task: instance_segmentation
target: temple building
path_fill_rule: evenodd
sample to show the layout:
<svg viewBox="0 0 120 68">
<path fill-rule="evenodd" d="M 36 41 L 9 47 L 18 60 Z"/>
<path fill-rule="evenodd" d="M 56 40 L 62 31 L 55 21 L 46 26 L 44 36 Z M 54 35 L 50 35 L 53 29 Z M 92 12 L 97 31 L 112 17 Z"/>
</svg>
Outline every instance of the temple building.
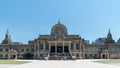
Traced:
<svg viewBox="0 0 120 68">
<path fill-rule="evenodd" d="M 112 58 L 110 59 L 116 58 L 120 58 L 120 45 L 115 43 L 115 42 L 112 37 L 110 30 L 105 40 L 104 44 L 86 44 L 86 41 L 78 35 L 70 35 L 67 30 L 66 26 L 60 23 L 60 21 L 58 21 L 58 23 L 54 25 L 51 29 L 51 33 L 48 35 L 39 35 L 38 38 L 35 39 L 31 41 L 30 40 L 28 44 L 23 44 L 16 42 L 18 43 L 13 42 L 10 35 L 8 29 L 5 37 L 5 38 L 0 45 L 0 59 L 22 59 L 26 58 L 37 59 L 54 60 L 58 60 L 65 59 L 69 60 L 76 59 L 107 59 Z M 27 57 L 25 56 L 26 54 L 30 56 Z"/>
</svg>

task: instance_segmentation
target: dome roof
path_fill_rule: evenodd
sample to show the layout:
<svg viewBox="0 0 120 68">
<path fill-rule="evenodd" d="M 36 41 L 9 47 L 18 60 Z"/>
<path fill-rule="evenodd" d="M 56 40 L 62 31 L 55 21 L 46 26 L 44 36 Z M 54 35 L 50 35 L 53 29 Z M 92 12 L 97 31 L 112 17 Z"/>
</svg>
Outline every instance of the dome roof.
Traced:
<svg viewBox="0 0 120 68">
<path fill-rule="evenodd" d="M 64 25 L 59 22 L 53 26 L 51 30 L 51 35 L 55 35 L 57 33 L 55 32 L 60 32 L 61 30 L 62 34 L 63 34 L 67 35 L 68 33 L 67 32 L 67 28 L 64 26 L 66 25 Z"/>
</svg>

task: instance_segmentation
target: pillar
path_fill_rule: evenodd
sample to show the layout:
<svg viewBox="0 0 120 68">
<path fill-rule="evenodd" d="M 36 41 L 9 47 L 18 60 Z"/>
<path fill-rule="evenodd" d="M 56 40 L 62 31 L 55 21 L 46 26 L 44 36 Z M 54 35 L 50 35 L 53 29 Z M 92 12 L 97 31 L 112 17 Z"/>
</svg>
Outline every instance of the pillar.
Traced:
<svg viewBox="0 0 120 68">
<path fill-rule="evenodd" d="M 57 42 L 55 40 L 55 53 L 57 53 Z"/>
<path fill-rule="evenodd" d="M 10 59 L 10 54 L 8 54 L 8 59 Z"/>
<path fill-rule="evenodd" d="M 107 55 L 107 59 L 109 59 L 109 52 Z"/>
<path fill-rule="evenodd" d="M 82 51 L 81 46 L 82 46 L 81 42 L 79 47 L 80 51 Z"/>
<path fill-rule="evenodd" d="M 49 54 L 51 50 L 51 46 L 49 41 Z"/>
<path fill-rule="evenodd" d="M 64 43 L 63 41 L 63 45 L 62 48 L 64 54 Z"/>
<path fill-rule="evenodd" d="M 43 44 L 43 49 L 44 51 L 46 46 L 45 45 L 45 41 Z"/>
<path fill-rule="evenodd" d="M 76 43 L 74 43 L 74 50 L 76 50 Z"/>
<path fill-rule="evenodd" d="M 103 54 L 101 52 L 101 60 L 103 58 Z"/>
<path fill-rule="evenodd" d="M 71 43 L 69 41 L 69 53 L 71 50 Z"/>
<path fill-rule="evenodd" d="M 17 54 L 15 54 L 15 59 L 17 59 Z"/>
</svg>

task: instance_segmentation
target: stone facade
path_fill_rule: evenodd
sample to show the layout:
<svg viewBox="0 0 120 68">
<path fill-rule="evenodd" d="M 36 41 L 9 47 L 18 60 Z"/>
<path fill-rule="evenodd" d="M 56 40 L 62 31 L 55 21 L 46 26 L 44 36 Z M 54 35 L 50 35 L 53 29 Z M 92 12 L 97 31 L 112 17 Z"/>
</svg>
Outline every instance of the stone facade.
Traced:
<svg viewBox="0 0 120 68">
<path fill-rule="evenodd" d="M 111 31 L 109 31 L 105 44 L 100 45 L 94 44 L 85 44 L 85 40 L 78 35 L 69 35 L 67 31 L 67 29 L 64 25 L 59 22 L 57 24 L 53 26 L 51 30 L 51 34 L 49 35 L 39 35 L 39 37 L 38 38 L 28 42 L 30 43 L 28 44 L 14 44 L 11 39 L 10 36 L 9 31 L 7 31 L 5 38 L 1 44 L 0 45 L 0 58 L 3 59 L 24 59 L 23 54 L 28 53 L 30 53 L 33 59 L 41 59 L 52 60 L 69 59 L 84 59 L 103 58 L 107 59 L 110 58 L 120 58 L 120 45 L 116 44 L 115 44 L 114 40 L 112 40 L 112 36 L 110 32 Z M 112 41 L 112 43 L 110 42 Z"/>
</svg>

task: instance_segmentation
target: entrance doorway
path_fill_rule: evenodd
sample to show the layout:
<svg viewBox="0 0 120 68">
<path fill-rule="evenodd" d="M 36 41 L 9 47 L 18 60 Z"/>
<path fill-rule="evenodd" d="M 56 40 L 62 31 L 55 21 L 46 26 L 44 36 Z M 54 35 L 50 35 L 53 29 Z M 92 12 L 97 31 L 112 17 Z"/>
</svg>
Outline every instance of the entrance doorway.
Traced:
<svg viewBox="0 0 120 68">
<path fill-rule="evenodd" d="M 12 49 L 12 51 L 11 49 L 8 53 L 8 59 L 17 59 L 17 56 L 18 52 L 17 51 Z"/>
<path fill-rule="evenodd" d="M 103 59 L 107 59 L 107 54 L 103 54 Z"/>
<path fill-rule="evenodd" d="M 51 53 L 55 53 L 55 46 L 51 46 Z"/>
<path fill-rule="evenodd" d="M 64 46 L 64 52 L 67 53 L 69 52 L 68 46 Z"/>
<path fill-rule="evenodd" d="M 57 53 L 63 53 L 63 47 L 61 46 L 57 46 Z"/>
<path fill-rule="evenodd" d="M 16 55 L 10 55 L 10 59 L 16 59 Z"/>
</svg>

